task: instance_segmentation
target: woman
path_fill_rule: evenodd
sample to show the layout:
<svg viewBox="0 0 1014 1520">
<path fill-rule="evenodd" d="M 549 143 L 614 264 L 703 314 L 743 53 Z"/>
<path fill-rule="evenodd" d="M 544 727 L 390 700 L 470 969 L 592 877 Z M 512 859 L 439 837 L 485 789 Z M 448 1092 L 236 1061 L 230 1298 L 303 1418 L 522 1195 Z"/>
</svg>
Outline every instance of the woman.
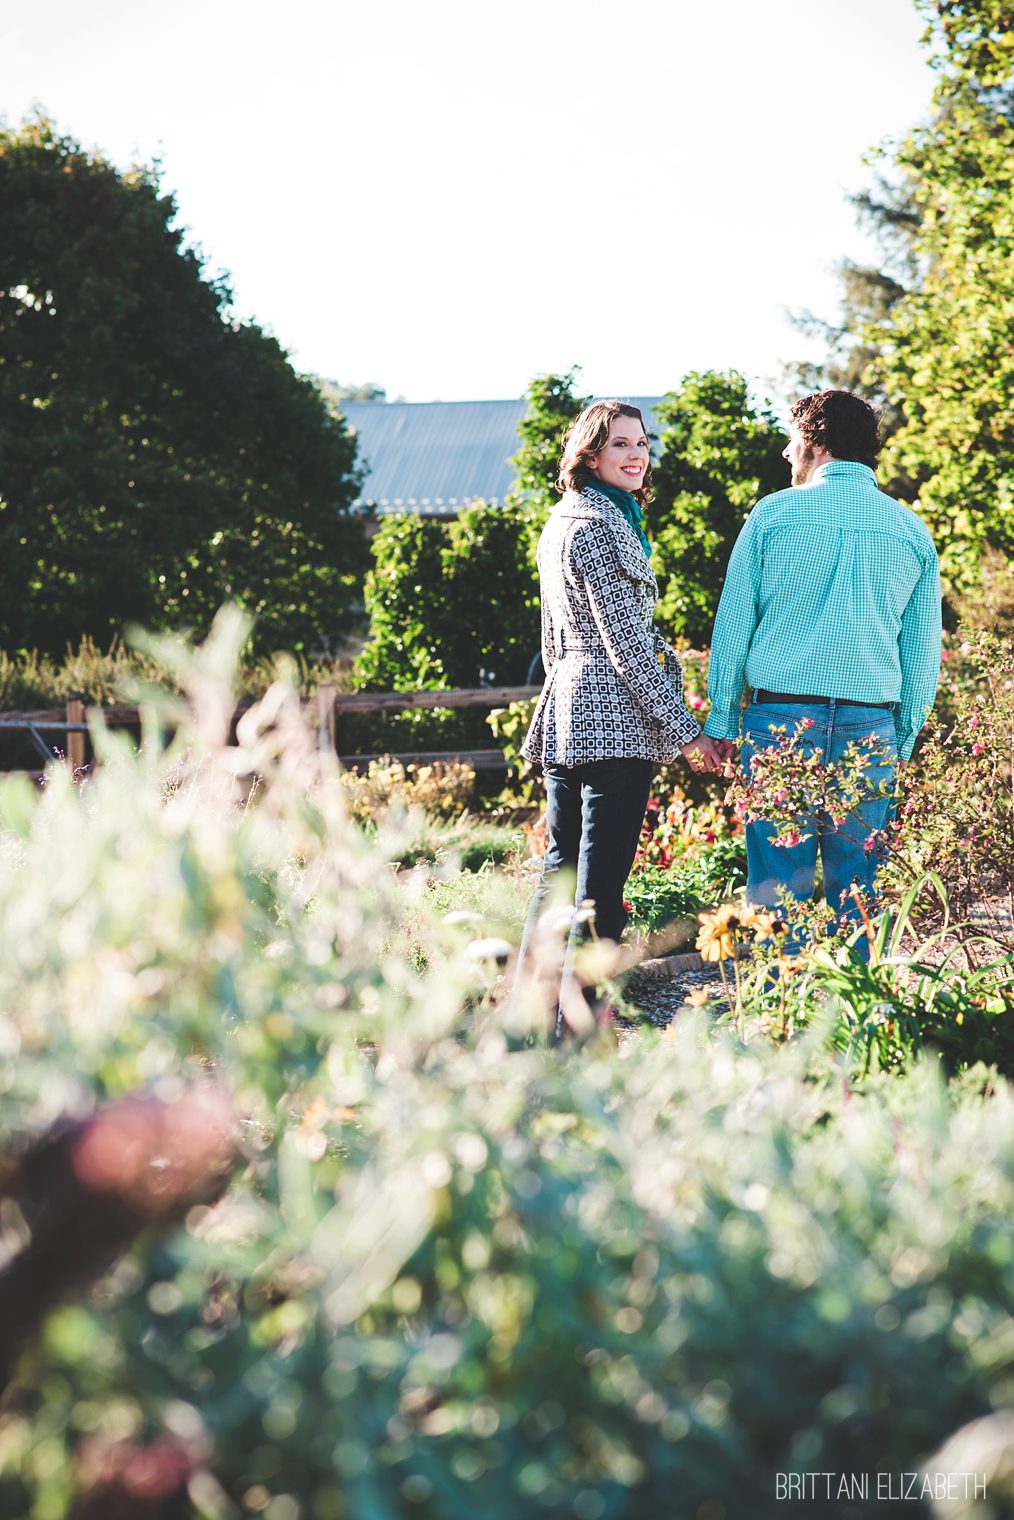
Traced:
<svg viewBox="0 0 1014 1520">
<path fill-rule="evenodd" d="M 545 683 L 521 754 L 545 770 L 548 842 L 543 874 L 529 911 L 518 964 L 523 963 L 539 911 L 556 875 L 565 868 L 576 872 L 576 903 L 592 900 L 597 937 L 618 942 L 625 926 L 624 888 L 636 852 L 655 766 L 682 754 L 694 770 L 723 770 L 722 750 L 701 729 L 682 702 L 682 669 L 676 656 L 651 625 L 659 588 L 649 563 L 651 549 L 642 527 L 642 506 L 650 499 L 651 475 L 648 441 L 638 409 L 614 400 L 593 403 L 580 414 L 566 440 L 556 487 L 563 493 L 542 533 L 538 545 Z M 565 970 L 560 1009 L 567 1003 L 568 974 Z"/>
</svg>

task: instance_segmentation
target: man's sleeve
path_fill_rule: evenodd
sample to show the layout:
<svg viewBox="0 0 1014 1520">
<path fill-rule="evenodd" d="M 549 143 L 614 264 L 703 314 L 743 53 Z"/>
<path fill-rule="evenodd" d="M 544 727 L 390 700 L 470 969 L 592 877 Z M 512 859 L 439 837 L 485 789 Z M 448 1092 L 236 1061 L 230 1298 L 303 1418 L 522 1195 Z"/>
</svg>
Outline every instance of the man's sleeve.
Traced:
<svg viewBox="0 0 1014 1520">
<path fill-rule="evenodd" d="M 901 675 L 901 691 L 898 730 L 899 757 L 904 760 L 910 759 L 916 738 L 934 702 L 941 663 L 941 588 L 938 559 L 935 550 L 929 546 L 922 573 L 902 616 L 899 644 Z"/>
<path fill-rule="evenodd" d="M 711 710 L 705 724 L 705 733 L 713 738 L 735 739 L 739 737 L 743 689 L 745 684 L 747 656 L 757 624 L 762 538 L 757 505 L 750 514 L 738 537 L 731 556 L 714 628 L 709 663 L 709 695 Z"/>
</svg>

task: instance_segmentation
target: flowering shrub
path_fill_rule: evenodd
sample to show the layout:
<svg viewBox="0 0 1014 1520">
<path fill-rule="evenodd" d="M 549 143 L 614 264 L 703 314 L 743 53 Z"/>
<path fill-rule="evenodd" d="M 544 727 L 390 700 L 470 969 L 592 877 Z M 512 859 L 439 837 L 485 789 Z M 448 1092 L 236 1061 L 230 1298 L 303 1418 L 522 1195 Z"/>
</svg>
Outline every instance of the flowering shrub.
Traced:
<svg viewBox="0 0 1014 1520">
<path fill-rule="evenodd" d="M 711 852 L 716 845 L 725 846 L 736 841 L 736 854 L 743 854 L 744 826 L 731 805 L 716 796 L 694 803 L 677 784 L 667 792 L 669 801 L 655 794 L 649 798 L 634 868 L 651 865 L 665 868 L 684 858 L 693 860 Z"/>
<path fill-rule="evenodd" d="M 897 830 L 890 841 L 891 855 L 885 879 L 899 889 L 914 877 L 931 868 L 944 882 L 953 911 L 960 918 L 993 897 L 1005 900 L 1007 922 L 994 914 L 989 926 L 993 933 L 1014 943 L 1010 920 L 1014 907 L 1014 785 L 1011 778 L 1014 753 L 1014 641 L 976 630 L 957 645 L 954 658 L 960 662 L 958 679 L 948 677 L 946 701 L 931 717 L 912 766 L 901 772 Z"/>
<path fill-rule="evenodd" d="M 341 772 L 340 783 L 351 816 L 360 822 L 372 822 L 393 806 L 418 808 L 431 817 L 445 819 L 458 817 L 471 801 L 475 778 L 474 769 L 460 762 L 438 762 L 423 766 L 405 765 L 388 757 L 370 763 L 366 772 L 354 770 Z"/>
<path fill-rule="evenodd" d="M 734 814 L 745 822 L 762 820 L 772 824 L 774 845 L 791 848 L 805 840 L 816 826 L 816 815 L 824 814 L 845 832 L 871 850 L 876 844 L 856 811 L 862 804 L 890 792 L 890 783 L 870 778 L 870 771 L 889 764 L 889 756 L 875 734 L 849 745 L 840 763 L 824 766 L 819 749 L 807 742 L 806 733 L 813 725 L 811 718 L 802 718 L 790 732 L 785 724 L 771 726 L 771 741 L 750 754 L 748 777 L 739 779 L 730 792 Z"/>
<path fill-rule="evenodd" d="M 745 1036 L 748 1032 L 781 1040 L 816 1025 L 829 1046 L 859 1063 L 861 1069 L 902 1069 L 922 1051 L 933 1051 L 950 1073 L 985 1061 L 1014 1076 L 1014 973 L 1007 957 L 958 958 L 940 948 L 949 927 L 919 937 L 911 920 L 921 896 L 931 891 L 947 913 L 946 892 L 938 876 L 916 880 L 901 902 L 887 906 L 876 923 L 863 909 L 863 927 L 857 934 L 827 934 L 824 927 L 831 915 L 825 905 L 786 904 L 780 911 L 754 910 L 729 902 L 703 919 L 697 945 L 706 960 L 718 961 L 728 1008 Z M 866 957 L 856 954 L 855 941 L 866 939 Z"/>
</svg>

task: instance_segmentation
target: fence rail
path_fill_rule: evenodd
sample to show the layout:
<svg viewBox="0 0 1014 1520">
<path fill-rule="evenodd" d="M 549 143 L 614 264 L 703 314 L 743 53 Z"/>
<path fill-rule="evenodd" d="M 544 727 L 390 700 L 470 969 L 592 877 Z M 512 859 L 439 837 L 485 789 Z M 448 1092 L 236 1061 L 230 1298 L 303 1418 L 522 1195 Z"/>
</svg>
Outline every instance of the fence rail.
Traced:
<svg viewBox="0 0 1014 1520">
<path fill-rule="evenodd" d="M 346 693 L 325 686 L 301 704 L 317 728 L 322 742 L 339 751 L 341 713 L 352 713 L 483 707 L 489 710 L 538 697 L 540 686 L 518 686 L 514 687 Z M 38 754 L 48 762 L 63 757 L 74 771 L 85 765 L 88 710 L 100 714 L 108 727 L 140 727 L 141 717 L 138 707 L 120 704 L 86 706 L 81 698 L 68 699 L 64 709 L 40 709 L 0 713 L 0 732 L 26 732 Z M 466 749 L 443 751 L 391 751 L 388 757 L 409 765 L 461 761 L 476 770 L 502 769 L 505 761 L 501 749 Z M 379 754 L 339 754 L 340 763 L 350 769 L 384 758 Z M 66 734 L 66 754 L 50 746 L 42 735 L 55 732 Z M 242 702 L 234 711 L 233 722 L 238 721 L 254 702 Z"/>
</svg>

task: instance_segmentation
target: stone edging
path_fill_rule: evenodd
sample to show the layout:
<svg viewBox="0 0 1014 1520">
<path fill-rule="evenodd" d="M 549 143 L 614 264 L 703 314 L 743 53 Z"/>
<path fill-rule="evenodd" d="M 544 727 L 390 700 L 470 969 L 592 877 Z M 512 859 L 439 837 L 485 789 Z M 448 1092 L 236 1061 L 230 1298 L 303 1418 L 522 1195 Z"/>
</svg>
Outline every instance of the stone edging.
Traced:
<svg viewBox="0 0 1014 1520">
<path fill-rule="evenodd" d="M 648 959 L 635 964 L 626 974 L 653 980 L 670 979 L 689 971 L 702 970 L 706 964 L 699 952 L 692 952 Z"/>
</svg>

